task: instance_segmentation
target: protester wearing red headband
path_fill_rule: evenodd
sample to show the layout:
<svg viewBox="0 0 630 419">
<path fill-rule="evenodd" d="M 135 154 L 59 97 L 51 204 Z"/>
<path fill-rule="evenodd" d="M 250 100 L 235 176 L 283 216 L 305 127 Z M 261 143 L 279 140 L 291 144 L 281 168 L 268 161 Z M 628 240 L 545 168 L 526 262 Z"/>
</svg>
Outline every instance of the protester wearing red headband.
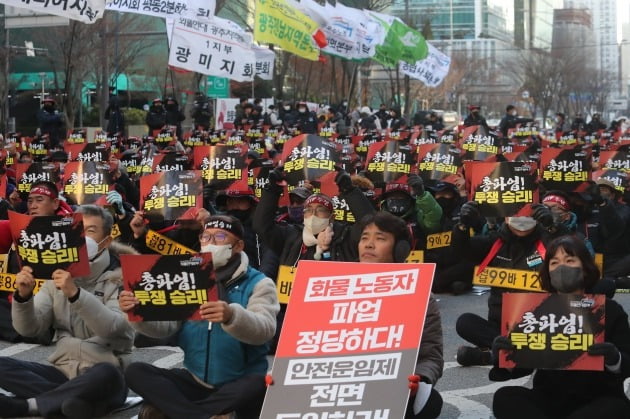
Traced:
<svg viewBox="0 0 630 419">
<path fill-rule="evenodd" d="M 42 181 L 32 184 L 27 203 L 28 214 L 32 216 L 46 216 L 59 215 L 64 216 L 71 215 L 73 211 L 65 201 L 59 199 L 58 189 L 54 183 L 46 181 Z"/>
<path fill-rule="evenodd" d="M 578 222 L 577 215 L 571 211 L 569 196 L 562 191 L 551 190 L 542 199 L 542 204 L 550 209 L 553 217 L 554 224 L 558 225 L 561 224 L 571 233 L 576 235 L 585 242 L 586 247 L 590 250 L 591 256 L 595 254 L 592 244 L 583 233 L 584 232 L 578 230 Z"/>
</svg>

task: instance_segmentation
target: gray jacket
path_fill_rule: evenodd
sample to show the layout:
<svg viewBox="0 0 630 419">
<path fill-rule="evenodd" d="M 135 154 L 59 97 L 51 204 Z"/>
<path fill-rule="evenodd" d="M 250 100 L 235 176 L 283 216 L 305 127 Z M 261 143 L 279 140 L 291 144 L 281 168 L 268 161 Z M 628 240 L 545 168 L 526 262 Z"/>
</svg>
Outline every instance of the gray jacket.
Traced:
<svg viewBox="0 0 630 419">
<path fill-rule="evenodd" d="M 429 300 L 420 347 L 415 373 L 425 378 L 430 383 L 435 385 L 440 377 L 442 376 L 444 364 L 443 353 L 443 338 L 440 313 L 437 303 L 432 294 Z"/>
<path fill-rule="evenodd" d="M 13 325 L 17 332 L 24 336 L 32 337 L 45 333 L 51 326 L 55 331 L 56 350 L 47 360 L 71 379 L 81 374 L 88 368 L 99 362 L 109 362 L 122 368 L 128 363 L 134 339 L 134 332 L 127 320 L 126 314 L 121 311 L 118 304 L 118 296 L 122 283 L 122 272 L 117 254 L 136 253 L 132 248 L 113 242 L 111 247 L 90 263 L 91 275 L 75 279 L 75 283 L 81 290 L 78 299 L 71 303 L 61 290 L 57 290 L 53 281 L 47 281 L 35 296 L 22 303 L 15 298 L 12 305 L 12 315 Z"/>
</svg>

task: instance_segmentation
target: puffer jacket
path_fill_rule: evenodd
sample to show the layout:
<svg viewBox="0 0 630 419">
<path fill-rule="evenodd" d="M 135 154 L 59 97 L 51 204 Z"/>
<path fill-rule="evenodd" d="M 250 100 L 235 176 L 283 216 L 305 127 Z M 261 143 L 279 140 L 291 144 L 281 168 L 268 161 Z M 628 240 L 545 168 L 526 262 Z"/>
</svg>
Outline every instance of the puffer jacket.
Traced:
<svg viewBox="0 0 630 419">
<path fill-rule="evenodd" d="M 52 326 L 55 331 L 56 350 L 47 360 L 71 379 L 81 374 L 88 368 L 99 362 L 109 362 L 123 369 L 128 364 L 134 339 L 134 332 L 127 320 L 127 316 L 120 309 L 118 303 L 118 295 L 122 285 L 122 271 L 119 260 L 119 254 L 137 254 L 131 247 L 113 243 L 110 247 L 90 263 L 91 275 L 75 279 L 75 283 L 81 290 L 77 300 L 71 303 L 61 290 L 57 290 L 53 281 L 47 281 L 35 296 L 24 301 L 15 293 L 12 308 L 13 327 L 22 335 L 28 337 L 35 337 L 45 332 Z"/>
</svg>

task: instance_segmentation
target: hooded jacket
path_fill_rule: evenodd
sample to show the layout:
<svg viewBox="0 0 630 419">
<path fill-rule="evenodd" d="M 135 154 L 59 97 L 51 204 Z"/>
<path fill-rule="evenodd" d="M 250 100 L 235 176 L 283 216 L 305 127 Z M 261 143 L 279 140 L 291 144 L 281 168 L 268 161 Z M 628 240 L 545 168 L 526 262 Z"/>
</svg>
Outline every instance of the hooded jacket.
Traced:
<svg viewBox="0 0 630 419">
<path fill-rule="evenodd" d="M 80 289 L 79 298 L 71 303 L 61 290 L 57 290 L 53 281 L 46 281 L 37 294 L 23 301 L 15 292 L 12 307 L 13 326 L 22 336 L 33 337 L 43 334 L 52 326 L 55 332 L 56 349 L 47 360 L 71 379 L 76 377 L 95 364 L 101 362 L 108 362 L 123 369 L 129 362 L 134 336 L 134 332 L 127 320 L 127 316 L 120 310 L 118 303 L 118 294 L 122 284 L 122 272 L 119 259 L 119 254 L 137 254 L 130 247 L 112 243 L 109 249 L 105 250 L 90 264 L 91 275 L 75 279 L 75 283 Z"/>
<path fill-rule="evenodd" d="M 226 280 L 220 281 L 224 289 L 223 300 L 229 303 L 233 316 L 227 324 L 212 324 L 210 331 L 208 321 L 158 321 L 133 323 L 133 327 L 140 333 L 153 337 L 165 337 L 178 333 L 177 342 L 184 352 L 184 366 L 200 381 L 214 386 L 218 386 L 249 374 L 265 374 L 268 368 L 267 355 L 269 347 L 269 342 L 274 335 L 276 327 L 276 318 L 279 308 L 274 282 L 260 272 L 250 267 L 247 255 L 242 251 L 239 259 L 235 259 L 217 271 L 217 277 L 221 276 L 221 270 L 228 271 Z"/>
</svg>

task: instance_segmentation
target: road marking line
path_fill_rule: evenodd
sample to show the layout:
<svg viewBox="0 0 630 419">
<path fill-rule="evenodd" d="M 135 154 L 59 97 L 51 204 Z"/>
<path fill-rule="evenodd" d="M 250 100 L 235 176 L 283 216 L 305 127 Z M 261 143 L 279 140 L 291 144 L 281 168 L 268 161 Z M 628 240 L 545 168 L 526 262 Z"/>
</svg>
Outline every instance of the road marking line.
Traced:
<svg viewBox="0 0 630 419">
<path fill-rule="evenodd" d="M 33 349 L 42 345 L 37 344 L 19 343 L 20 344 L 15 344 L 8 347 L 4 349 L 0 350 L 0 356 L 11 356 Z"/>
</svg>

